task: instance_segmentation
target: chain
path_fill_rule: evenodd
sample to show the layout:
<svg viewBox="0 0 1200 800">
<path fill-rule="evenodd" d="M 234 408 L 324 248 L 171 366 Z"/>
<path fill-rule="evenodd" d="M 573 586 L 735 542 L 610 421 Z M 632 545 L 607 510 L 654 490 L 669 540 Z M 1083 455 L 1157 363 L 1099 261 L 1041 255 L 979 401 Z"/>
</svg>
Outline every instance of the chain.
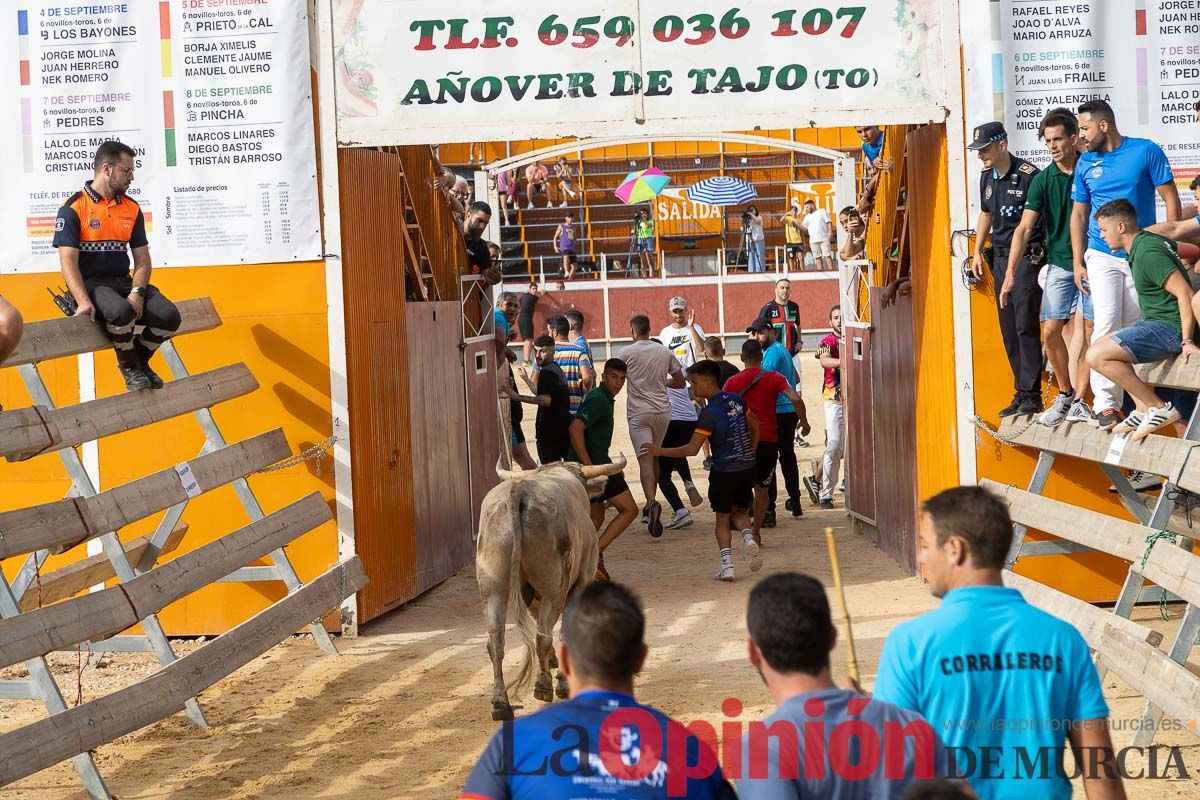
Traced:
<svg viewBox="0 0 1200 800">
<path fill-rule="evenodd" d="M 340 617 L 340 607 L 347 597 L 346 588 L 346 573 L 345 562 L 339 562 L 339 580 L 338 601 L 335 607 L 339 612 Z M 313 626 L 323 625 L 324 614 L 309 623 Z"/>
<path fill-rule="evenodd" d="M 989 425 L 980 416 L 976 415 L 970 419 L 973 425 L 988 436 L 1003 445 L 1015 448 L 1019 446 L 1015 441 L 1037 422 L 1038 415 L 1031 415 L 1029 422 L 1019 429 L 1007 434 L 1003 434 Z M 1048 377 L 1043 386 L 1041 401 L 1044 409 L 1049 407 L 1054 393 L 1053 386 L 1053 380 L 1054 374 L 1052 370 L 1047 370 Z M 976 435 L 976 446 L 980 443 Z"/>
<path fill-rule="evenodd" d="M 268 473 L 288 468 L 309 461 L 316 461 L 315 474 L 320 477 L 321 471 L 321 461 L 326 453 L 338 439 L 337 435 L 333 434 L 296 455 L 255 471 L 257 473 Z"/>
<path fill-rule="evenodd" d="M 1165 540 L 1178 545 L 1178 534 L 1165 530 L 1161 530 L 1148 534 L 1145 539 L 1146 545 L 1139 570 L 1139 574 L 1143 573 L 1150 554 L 1158 541 Z M 1165 590 L 1160 588 L 1160 594 L 1159 609 L 1161 617 L 1164 621 L 1169 619 L 1167 607 Z"/>
</svg>

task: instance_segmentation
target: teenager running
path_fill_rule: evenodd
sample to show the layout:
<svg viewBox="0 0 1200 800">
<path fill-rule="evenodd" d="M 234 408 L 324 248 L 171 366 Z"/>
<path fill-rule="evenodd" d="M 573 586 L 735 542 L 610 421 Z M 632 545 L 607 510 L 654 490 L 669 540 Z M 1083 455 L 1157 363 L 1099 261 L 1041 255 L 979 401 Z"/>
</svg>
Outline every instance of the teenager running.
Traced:
<svg viewBox="0 0 1200 800">
<path fill-rule="evenodd" d="M 511 400 L 538 406 L 535 425 L 537 454 L 540 462 L 545 464 L 566 459 L 569 451 L 568 430 L 572 420 L 568 382 L 562 370 L 555 362 L 555 344 L 552 337 L 544 335 L 535 340 L 535 351 L 538 369 L 536 388 L 526 371 L 522 369 L 522 377 L 535 395 L 521 395 L 513 392 L 508 395 Z"/>
</svg>

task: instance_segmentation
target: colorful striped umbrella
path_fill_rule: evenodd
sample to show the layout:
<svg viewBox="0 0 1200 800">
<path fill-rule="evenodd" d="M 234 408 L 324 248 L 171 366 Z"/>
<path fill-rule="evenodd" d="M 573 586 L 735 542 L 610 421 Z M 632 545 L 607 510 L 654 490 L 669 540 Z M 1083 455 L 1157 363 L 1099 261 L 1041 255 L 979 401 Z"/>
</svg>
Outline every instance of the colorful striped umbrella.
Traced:
<svg viewBox="0 0 1200 800">
<path fill-rule="evenodd" d="M 671 180 L 669 176 L 654 167 L 644 170 L 632 172 L 628 174 L 614 193 L 621 201 L 628 205 L 644 202 L 652 199 L 662 192 Z"/>
<path fill-rule="evenodd" d="M 700 203 L 717 206 L 730 206 L 745 203 L 756 198 L 757 194 L 755 188 L 744 180 L 727 176 L 719 176 L 702 180 L 687 189 L 686 193 L 689 200 Z"/>
</svg>

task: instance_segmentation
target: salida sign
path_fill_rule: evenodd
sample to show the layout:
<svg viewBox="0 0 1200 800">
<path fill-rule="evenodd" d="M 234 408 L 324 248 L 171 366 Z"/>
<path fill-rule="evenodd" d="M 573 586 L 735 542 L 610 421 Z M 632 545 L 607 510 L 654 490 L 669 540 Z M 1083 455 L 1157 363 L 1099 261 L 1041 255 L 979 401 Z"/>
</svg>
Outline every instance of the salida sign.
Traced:
<svg viewBox="0 0 1200 800">
<path fill-rule="evenodd" d="M 769 118 L 839 123 L 838 116 L 852 109 L 905 110 L 905 116 L 941 119 L 944 94 L 941 20 L 944 0 L 909 0 L 898 12 L 895 4 L 863 0 L 841 4 L 699 0 L 685 5 L 664 0 L 581 0 L 573 4 L 536 0 L 511 8 L 470 0 L 448 6 L 432 0 L 335 0 L 335 51 L 338 69 L 339 140 L 345 143 L 380 144 L 530 137 L 737 129 L 765 125 Z"/>
<path fill-rule="evenodd" d="M 655 199 L 655 217 L 659 235 L 666 236 L 718 235 L 722 232 L 723 218 L 723 210 L 719 207 L 692 201 L 686 198 L 684 189 L 674 188 L 666 190 Z"/>
</svg>

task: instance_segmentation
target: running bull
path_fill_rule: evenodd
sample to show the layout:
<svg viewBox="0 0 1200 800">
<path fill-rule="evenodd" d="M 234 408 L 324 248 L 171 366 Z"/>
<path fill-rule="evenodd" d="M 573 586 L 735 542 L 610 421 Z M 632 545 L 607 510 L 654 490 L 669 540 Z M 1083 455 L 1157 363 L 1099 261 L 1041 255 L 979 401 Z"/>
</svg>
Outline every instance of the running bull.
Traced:
<svg viewBox="0 0 1200 800">
<path fill-rule="evenodd" d="M 598 537 L 589 513 L 589 498 L 602 492 L 608 476 L 619 473 L 626 464 L 623 456 L 614 464 L 590 466 L 560 461 L 527 471 L 496 470 L 503 481 L 488 492 L 482 503 L 476 557 L 476 572 L 489 631 L 488 650 L 494 671 L 493 719 L 502 720 L 514 718 L 503 675 L 505 628 L 510 604 L 527 651 L 512 689 L 518 696 L 531 677 L 535 655 L 538 668 L 533 697 L 549 703 L 554 699 L 550 670 L 558 667 L 552 644 L 552 631 L 570 598 L 595 577 L 598 560 Z M 567 683 L 560 671 L 556 689 L 559 698 L 567 696 Z"/>
</svg>

